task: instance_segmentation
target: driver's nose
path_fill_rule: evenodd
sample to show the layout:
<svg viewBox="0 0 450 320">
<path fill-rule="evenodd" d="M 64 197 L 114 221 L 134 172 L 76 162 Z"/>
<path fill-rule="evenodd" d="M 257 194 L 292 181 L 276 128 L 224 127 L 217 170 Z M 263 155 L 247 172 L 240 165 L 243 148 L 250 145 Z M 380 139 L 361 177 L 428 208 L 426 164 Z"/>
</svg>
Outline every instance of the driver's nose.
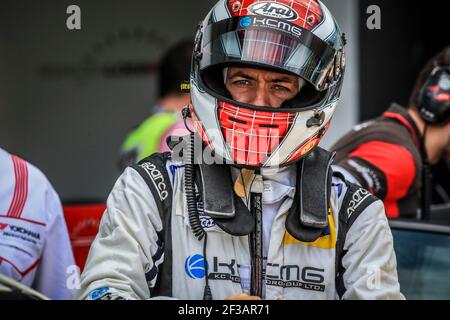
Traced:
<svg viewBox="0 0 450 320">
<path fill-rule="evenodd" d="M 256 90 L 253 96 L 253 99 L 249 103 L 255 106 L 262 107 L 279 107 L 277 106 L 272 106 L 271 103 L 270 95 L 269 90 L 266 89 L 264 84 L 262 83 L 258 85 L 258 87 L 254 90 Z"/>
</svg>

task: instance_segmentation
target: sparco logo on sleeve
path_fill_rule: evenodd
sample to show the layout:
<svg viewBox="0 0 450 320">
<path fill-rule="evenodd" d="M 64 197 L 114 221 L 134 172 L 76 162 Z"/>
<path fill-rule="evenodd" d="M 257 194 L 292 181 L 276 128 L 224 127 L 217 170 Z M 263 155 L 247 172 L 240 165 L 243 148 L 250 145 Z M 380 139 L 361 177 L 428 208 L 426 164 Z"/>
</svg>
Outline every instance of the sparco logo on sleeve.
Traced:
<svg viewBox="0 0 450 320">
<path fill-rule="evenodd" d="M 157 190 L 161 201 L 163 201 L 167 198 L 169 194 L 168 193 L 166 184 L 164 182 L 164 178 L 162 174 L 153 163 L 149 162 L 144 163 L 139 166 L 144 169 L 150 178 L 152 182 Z"/>
<path fill-rule="evenodd" d="M 352 217 L 351 216 L 356 210 L 364 201 L 366 199 L 371 196 L 370 195 L 370 194 L 367 190 L 360 188 L 353 194 L 352 198 L 349 203 L 349 206 L 347 210 L 348 217 Z"/>
<path fill-rule="evenodd" d="M 291 8 L 283 4 L 274 2 L 259 2 L 255 3 L 248 8 L 248 11 L 253 14 L 282 19 L 291 20 L 298 20 L 298 13 Z"/>
</svg>

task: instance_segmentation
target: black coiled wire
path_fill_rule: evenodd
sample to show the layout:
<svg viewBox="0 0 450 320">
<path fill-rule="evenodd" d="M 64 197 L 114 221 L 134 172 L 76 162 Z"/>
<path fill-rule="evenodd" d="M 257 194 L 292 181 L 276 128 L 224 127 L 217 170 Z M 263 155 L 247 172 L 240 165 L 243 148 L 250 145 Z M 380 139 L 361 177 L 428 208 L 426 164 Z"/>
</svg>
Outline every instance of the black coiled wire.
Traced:
<svg viewBox="0 0 450 320">
<path fill-rule="evenodd" d="M 200 219 L 197 207 L 197 202 L 195 188 L 195 180 L 194 178 L 195 174 L 194 151 L 194 144 L 195 140 L 194 133 L 191 133 L 190 138 L 190 146 L 185 150 L 186 162 L 184 174 L 185 175 L 184 179 L 186 200 L 189 218 L 190 225 L 194 235 L 200 242 L 204 238 L 203 248 L 203 252 L 205 272 L 205 277 L 204 300 L 212 300 L 212 294 L 209 285 L 207 266 L 206 248 L 207 246 L 207 234 L 203 228 Z"/>
<path fill-rule="evenodd" d="M 195 175 L 194 152 L 194 134 L 190 134 L 190 145 L 185 152 L 187 161 L 185 167 L 185 189 L 186 199 L 190 225 L 195 237 L 200 241 L 206 236 L 206 233 L 202 227 L 201 224 L 197 207 L 197 202 L 196 197 L 194 175 Z"/>
</svg>

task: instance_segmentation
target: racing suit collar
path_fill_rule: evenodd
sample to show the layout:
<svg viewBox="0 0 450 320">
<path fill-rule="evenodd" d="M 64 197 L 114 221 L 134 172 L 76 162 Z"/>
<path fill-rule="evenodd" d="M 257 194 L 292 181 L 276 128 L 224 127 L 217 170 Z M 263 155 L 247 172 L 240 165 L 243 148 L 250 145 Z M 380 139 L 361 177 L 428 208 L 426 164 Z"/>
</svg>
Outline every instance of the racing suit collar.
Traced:
<svg viewBox="0 0 450 320">
<path fill-rule="evenodd" d="M 288 167 L 271 169 L 261 169 L 261 175 L 263 179 L 264 186 L 263 197 L 263 204 L 273 204 L 278 202 L 285 197 L 294 198 L 296 190 L 296 183 L 297 167 L 294 165 Z M 255 177 L 254 171 L 245 169 L 239 169 L 232 167 L 231 170 L 235 193 L 245 202 L 249 198 L 249 194 Z"/>
</svg>

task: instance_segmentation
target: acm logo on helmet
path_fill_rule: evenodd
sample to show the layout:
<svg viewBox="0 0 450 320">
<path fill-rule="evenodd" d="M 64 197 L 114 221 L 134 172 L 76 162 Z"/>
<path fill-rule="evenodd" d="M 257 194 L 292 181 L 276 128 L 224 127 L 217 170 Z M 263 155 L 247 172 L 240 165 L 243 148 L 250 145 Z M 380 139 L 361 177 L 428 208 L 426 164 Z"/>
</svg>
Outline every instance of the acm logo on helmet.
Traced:
<svg viewBox="0 0 450 320">
<path fill-rule="evenodd" d="M 206 275 L 206 271 L 208 267 L 207 264 L 205 266 L 205 260 L 203 256 L 199 254 L 195 254 L 197 255 L 190 256 L 186 258 L 185 263 L 185 271 L 188 276 L 192 279 L 201 279 L 205 277 Z"/>
</svg>

